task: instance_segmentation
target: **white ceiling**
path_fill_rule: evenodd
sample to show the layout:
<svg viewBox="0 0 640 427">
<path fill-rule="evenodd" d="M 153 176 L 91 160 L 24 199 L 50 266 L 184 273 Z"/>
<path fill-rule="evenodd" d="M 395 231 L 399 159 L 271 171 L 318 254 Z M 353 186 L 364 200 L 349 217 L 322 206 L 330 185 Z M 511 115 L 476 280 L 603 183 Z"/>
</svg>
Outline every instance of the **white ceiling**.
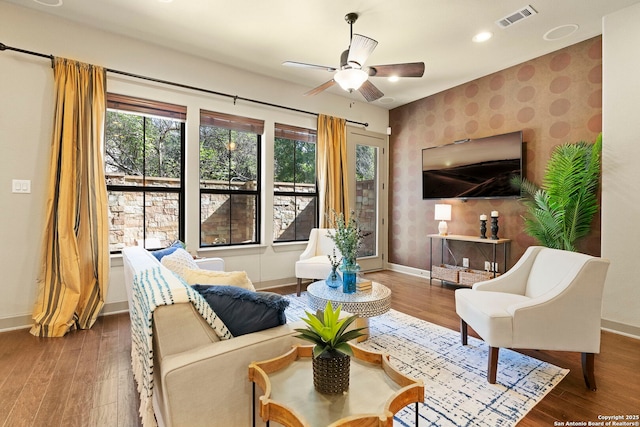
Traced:
<svg viewBox="0 0 640 427">
<path fill-rule="evenodd" d="M 327 71 L 285 67 L 280 64 L 287 60 L 337 67 L 340 54 L 349 45 L 349 27 L 343 18 L 348 12 L 360 14 L 353 31 L 377 40 L 379 44 L 365 65 L 388 64 L 423 61 L 427 65 L 423 78 L 404 78 L 394 84 L 379 76 L 370 79 L 386 96 L 373 103 L 384 108 L 393 108 L 601 34 L 603 16 L 635 3 L 640 0 L 528 0 L 412 0 L 172 0 L 4 0 L 99 28 L 154 43 L 243 69 L 302 85 L 301 94 L 331 79 L 333 75 Z M 505 29 L 501 28 L 494 22 L 530 4 L 538 13 Z M 575 23 L 579 28 L 573 34 L 555 41 L 545 41 L 542 36 L 554 27 Z M 481 45 L 470 40 L 478 31 L 492 31 L 495 37 Z M 365 102 L 359 93 L 348 94 L 336 85 L 327 91 Z M 58 7 L 43 5 L 63 3 Z"/>
</svg>

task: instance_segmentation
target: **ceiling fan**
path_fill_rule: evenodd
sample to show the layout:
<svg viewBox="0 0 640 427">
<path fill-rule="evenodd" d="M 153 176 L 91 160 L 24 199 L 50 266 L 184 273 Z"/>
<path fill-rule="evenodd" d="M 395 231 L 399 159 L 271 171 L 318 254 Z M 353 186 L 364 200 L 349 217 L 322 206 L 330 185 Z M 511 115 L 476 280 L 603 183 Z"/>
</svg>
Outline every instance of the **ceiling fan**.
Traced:
<svg viewBox="0 0 640 427">
<path fill-rule="evenodd" d="M 346 22 L 350 25 L 350 47 L 341 54 L 339 68 L 291 61 L 286 61 L 281 65 L 313 69 L 320 69 L 335 73 L 332 79 L 309 91 L 305 95 L 315 95 L 331 87 L 337 83 L 346 91 L 358 90 L 369 103 L 385 96 L 375 85 L 368 80 L 369 77 L 423 77 L 425 66 L 424 62 L 419 62 L 395 64 L 364 66 L 365 62 L 379 43 L 375 40 L 359 34 L 353 34 L 353 25 L 358 17 L 358 13 L 348 13 L 345 17 Z"/>
</svg>

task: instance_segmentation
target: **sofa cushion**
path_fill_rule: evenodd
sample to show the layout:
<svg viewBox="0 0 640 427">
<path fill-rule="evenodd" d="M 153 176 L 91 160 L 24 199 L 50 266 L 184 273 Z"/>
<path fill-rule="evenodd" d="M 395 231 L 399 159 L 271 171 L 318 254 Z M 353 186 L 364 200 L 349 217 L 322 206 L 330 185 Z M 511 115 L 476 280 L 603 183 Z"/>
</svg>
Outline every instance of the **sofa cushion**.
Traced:
<svg viewBox="0 0 640 427">
<path fill-rule="evenodd" d="M 157 250 L 149 251 L 152 255 L 158 259 L 158 261 L 161 261 L 163 257 L 172 253 L 177 249 L 180 248 L 184 249 L 185 247 L 184 243 L 178 240 L 177 240 L 170 246 L 169 247 Z"/>
<path fill-rule="evenodd" d="M 199 268 L 197 264 L 192 257 L 185 249 L 178 248 L 170 254 L 163 257 L 160 263 L 166 267 L 178 276 L 184 279 L 186 270 Z"/>
<path fill-rule="evenodd" d="M 194 285 L 193 287 L 201 294 L 235 337 L 246 334 L 286 324 L 285 308 L 289 305 L 289 301 L 280 295 L 269 292 L 256 292 L 234 286 L 216 286 Z"/>
<path fill-rule="evenodd" d="M 234 271 L 230 272 L 206 270 L 202 269 L 192 269 L 184 271 L 184 280 L 190 285 L 194 285 L 198 284 L 203 285 L 224 285 L 235 286 L 255 292 L 255 288 L 245 271 Z"/>
</svg>

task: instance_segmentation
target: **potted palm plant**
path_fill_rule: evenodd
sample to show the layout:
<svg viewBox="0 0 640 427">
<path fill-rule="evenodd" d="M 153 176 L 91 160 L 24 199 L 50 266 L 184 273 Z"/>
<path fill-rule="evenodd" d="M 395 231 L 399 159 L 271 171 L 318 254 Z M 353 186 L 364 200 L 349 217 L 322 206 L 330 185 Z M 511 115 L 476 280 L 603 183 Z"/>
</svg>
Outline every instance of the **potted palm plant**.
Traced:
<svg viewBox="0 0 640 427">
<path fill-rule="evenodd" d="M 602 138 L 601 133 L 594 143 L 580 142 L 560 145 L 555 148 L 548 163 L 541 187 L 525 179 L 515 183 L 520 186 L 527 213 L 524 217 L 525 232 L 547 247 L 572 251 L 576 251 L 575 241 L 589 233 L 592 220 L 598 210 L 597 190 L 599 185 Z"/>
<path fill-rule="evenodd" d="M 349 387 L 350 359 L 353 353 L 348 341 L 355 339 L 363 335 L 361 327 L 347 331 L 348 327 L 355 321 L 356 316 L 350 316 L 340 319 L 341 304 L 334 311 L 329 300 L 323 312 L 319 310 L 315 315 L 305 311 L 307 317 L 302 319 L 309 327 L 294 329 L 301 334 L 296 337 L 315 343 L 313 351 L 313 367 L 314 387 L 319 393 L 334 394 L 339 394 L 347 391 Z"/>
</svg>

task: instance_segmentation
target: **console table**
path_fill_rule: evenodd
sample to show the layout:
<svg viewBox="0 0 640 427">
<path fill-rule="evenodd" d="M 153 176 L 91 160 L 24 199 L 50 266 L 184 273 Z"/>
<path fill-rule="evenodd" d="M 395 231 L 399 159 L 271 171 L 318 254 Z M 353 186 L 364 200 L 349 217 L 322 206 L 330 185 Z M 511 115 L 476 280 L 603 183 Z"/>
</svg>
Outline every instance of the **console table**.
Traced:
<svg viewBox="0 0 640 427">
<path fill-rule="evenodd" d="M 502 244 L 503 248 L 503 253 L 504 257 L 502 267 L 503 271 L 507 271 L 507 246 L 511 240 L 503 238 L 495 239 L 486 238 L 486 239 L 474 236 L 456 235 L 448 235 L 444 236 L 437 234 L 430 234 L 427 236 L 430 240 L 430 286 L 432 282 L 433 258 L 433 239 L 440 240 L 441 252 L 441 260 L 444 264 L 444 245 L 446 240 L 469 242 L 476 244 L 485 244 L 492 245 L 492 266 L 495 264 L 497 255 L 497 247 Z M 498 271 L 492 269 L 494 278 L 498 273 Z"/>
</svg>

